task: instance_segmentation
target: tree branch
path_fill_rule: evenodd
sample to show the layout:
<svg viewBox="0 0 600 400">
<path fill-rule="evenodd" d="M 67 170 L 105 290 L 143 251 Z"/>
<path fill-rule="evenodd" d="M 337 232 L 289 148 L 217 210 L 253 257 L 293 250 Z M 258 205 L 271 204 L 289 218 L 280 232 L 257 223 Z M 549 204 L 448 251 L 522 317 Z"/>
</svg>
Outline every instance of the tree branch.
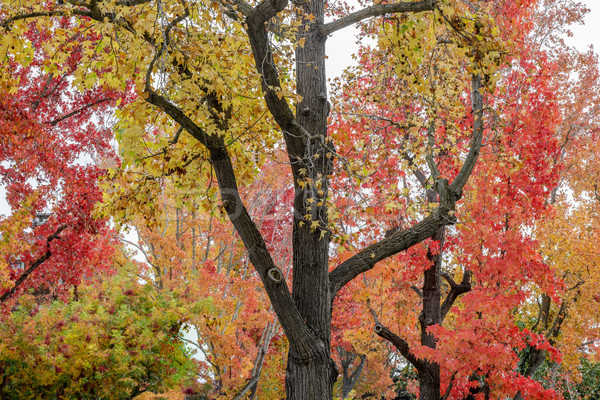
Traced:
<svg viewBox="0 0 600 400">
<path fill-rule="evenodd" d="M 213 142 L 213 138 L 208 135 L 202 128 L 197 125 L 180 109 L 175 105 L 156 93 L 148 87 L 146 88 L 148 95 L 146 101 L 162 110 L 166 113 L 178 123 L 193 137 L 206 147 L 215 146 Z"/>
<path fill-rule="evenodd" d="M 29 13 L 16 15 L 7 19 L 4 21 L 0 22 L 0 27 L 10 30 L 10 25 L 15 22 L 21 20 L 40 17 L 59 16 L 65 16 L 76 15 L 80 16 L 91 17 L 91 13 L 88 11 L 75 9 L 71 10 L 55 10 L 45 11 L 31 12 Z"/>
<path fill-rule="evenodd" d="M 53 240 L 58 239 L 61 232 L 67 228 L 67 225 L 62 225 L 51 235 L 46 239 L 46 245 L 47 249 L 45 253 L 30 265 L 28 269 L 21 275 L 12 288 L 1 296 L 0 297 L 0 304 L 5 302 L 22 284 L 28 277 L 30 275 L 46 261 L 50 258 L 52 254 L 50 250 L 50 244 Z"/>
<path fill-rule="evenodd" d="M 104 98 L 102 99 L 101 99 L 86 105 L 69 113 L 62 116 L 52 121 L 47 122 L 45 123 L 54 126 L 58 124 L 58 123 L 71 117 L 83 111 L 96 105 L 112 99 L 113 98 Z"/>
<path fill-rule="evenodd" d="M 240 12 L 242 16 L 247 17 L 252 13 L 253 9 L 251 5 L 242 0 L 232 0 L 230 3 L 226 0 L 220 0 L 221 4 L 226 8 L 225 14 L 234 20 L 238 21 L 240 20 L 238 12 L 239 14 Z"/>
<path fill-rule="evenodd" d="M 453 279 L 447 272 L 442 272 L 441 275 L 448 283 L 452 289 L 458 285 Z"/>
<path fill-rule="evenodd" d="M 562 324 L 567 316 L 568 306 L 568 301 L 563 301 L 560 307 L 552 327 L 548 330 L 547 335 L 548 340 L 552 346 L 555 342 L 560 333 Z"/>
<path fill-rule="evenodd" d="M 210 159 L 217 178 L 223 206 L 236 230 L 240 236 L 248 252 L 249 259 L 261 278 L 272 305 L 286 334 L 290 340 L 290 345 L 295 346 L 300 357 L 309 357 L 322 349 L 318 348 L 317 343 L 321 343 L 305 324 L 294 303 L 282 272 L 275 264 L 258 229 L 252 220 L 240 197 L 233 168 L 230 157 L 224 145 L 218 148 L 209 147 Z"/>
<path fill-rule="evenodd" d="M 399 230 L 385 238 L 369 246 L 341 264 L 330 273 L 331 293 L 333 298 L 341 288 L 361 273 L 365 272 L 373 268 L 376 263 L 409 248 L 418 243 L 430 237 L 443 225 L 453 224 L 455 222 L 454 217 L 449 214 L 451 210 L 445 204 L 440 204 L 432 213 L 417 224 L 403 230 Z"/>
<path fill-rule="evenodd" d="M 252 389 L 252 387 L 256 385 L 259 379 L 259 375 L 255 375 L 249 380 L 242 390 L 240 390 L 232 400 L 241 400 L 248 391 Z"/>
<path fill-rule="evenodd" d="M 365 272 L 373 268 L 377 262 L 405 250 L 418 243 L 430 237 L 442 226 L 454 224 L 456 220 L 454 214 L 455 202 L 462 197 L 462 190 L 473 170 L 477 161 L 482 144 L 483 132 L 483 100 L 480 92 L 481 86 L 481 77 L 475 74 L 472 78 L 472 106 L 474 117 L 473 133 L 469 151 L 459 173 L 450 185 L 446 179 L 440 178 L 435 182 L 440 204 L 431 214 L 417 224 L 404 230 L 400 230 L 369 246 L 341 264 L 330 273 L 331 290 L 332 300 L 341 288 L 361 273 Z"/>
<path fill-rule="evenodd" d="M 394 13 L 431 11 L 435 9 L 436 4 L 436 0 L 421 0 L 423 1 L 411 2 L 404 2 L 388 4 L 379 4 L 371 6 L 350 14 L 335 21 L 323 25 L 320 30 L 322 35 L 326 36 L 358 22 L 371 17 Z"/>
<path fill-rule="evenodd" d="M 480 92 L 481 88 L 481 77 L 477 74 L 472 77 L 472 108 L 474 117 L 473 132 L 469 151 L 460 171 L 450 186 L 450 192 L 460 198 L 463 189 L 474 168 L 478 158 L 482 144 L 483 134 L 483 103 L 482 96 Z"/>
<path fill-rule="evenodd" d="M 390 342 L 399 351 L 401 355 L 415 367 L 420 373 L 425 373 L 425 364 L 420 360 L 412 353 L 408 344 L 406 341 L 391 331 L 380 323 L 377 323 L 375 326 L 374 331 L 377 335 Z"/>
<path fill-rule="evenodd" d="M 292 343 L 297 346 L 298 356 L 307 358 L 321 349 L 314 346 L 319 342 L 305 324 L 292 300 L 291 294 L 280 269 L 276 267 L 261 235 L 249 214 L 241 199 L 231 159 L 221 137 L 213 135 L 209 135 L 192 121 L 181 109 L 153 91 L 147 80 L 145 89 L 148 94 L 146 101 L 156 106 L 164 111 L 202 144 L 206 147 L 210 154 L 210 160 L 217 178 L 222 204 L 246 248 L 251 262 L 261 278 L 263 284 L 284 331 Z"/>
<path fill-rule="evenodd" d="M 448 399 L 452 389 L 454 383 L 455 377 L 455 373 L 453 373 L 444 395 L 442 398 L 442 400 L 446 400 Z"/>
<path fill-rule="evenodd" d="M 295 116 L 285 98 L 281 94 L 281 83 L 276 65 L 268 39 L 268 32 L 264 24 L 287 6 L 287 0 L 262 0 L 254 9 L 247 19 L 248 35 L 257 70 L 261 75 L 261 84 L 267 106 L 283 133 L 291 163 L 292 171 L 295 177 L 299 176 L 299 170 L 301 166 L 296 162 L 304 156 L 305 142 L 311 135 L 297 123 Z"/>
<path fill-rule="evenodd" d="M 118 5 L 125 6 L 132 6 L 139 5 L 151 2 L 151 0 L 119 0 L 115 3 Z"/>
<path fill-rule="evenodd" d="M 420 288 L 419 289 L 416 285 L 412 284 L 411 287 L 411 288 L 419 297 L 419 298 L 423 299 L 423 293 Z"/>
<path fill-rule="evenodd" d="M 216 175 L 223 207 L 247 249 L 250 261 L 259 275 L 283 329 L 300 358 L 307 359 L 314 356 L 316 352 L 325 352 L 325 346 L 312 332 L 304 322 L 294 303 L 282 272 L 275 264 L 258 229 L 254 223 L 240 197 L 232 161 L 222 138 L 219 134 L 210 135 L 199 126 L 178 107 L 154 91 L 151 85 L 151 75 L 155 62 L 163 51 L 164 42 L 157 50 L 153 59 L 149 64 L 146 74 L 145 90 L 147 94 L 146 101 L 164 111 L 204 146 L 210 154 L 210 161 Z M 275 6 L 283 4 L 265 0 L 256 7 L 248 20 L 249 30 L 260 30 L 256 25 L 264 26 L 264 22 L 260 25 L 260 20 L 267 20 L 278 11 Z M 213 115 L 218 126 L 223 132 L 228 128 L 227 120 Z M 265 93 L 273 91 L 267 87 L 271 82 L 266 83 L 263 75 L 263 86 Z M 266 33 L 263 29 L 264 39 L 262 50 L 267 51 Z M 268 67 L 264 75 L 271 76 L 272 68 Z M 174 26 L 184 15 L 171 22 L 170 27 Z M 218 107 L 218 99 L 214 99 L 213 107 Z M 292 120 L 294 119 L 291 110 L 287 108 Z M 254 17 L 254 26 L 250 21 Z M 282 102 L 277 102 L 277 106 L 281 106 Z M 289 121 L 291 126 L 295 121 Z M 259 37 L 260 33 L 254 32 Z M 283 102 L 286 108 L 287 103 Z"/>
</svg>

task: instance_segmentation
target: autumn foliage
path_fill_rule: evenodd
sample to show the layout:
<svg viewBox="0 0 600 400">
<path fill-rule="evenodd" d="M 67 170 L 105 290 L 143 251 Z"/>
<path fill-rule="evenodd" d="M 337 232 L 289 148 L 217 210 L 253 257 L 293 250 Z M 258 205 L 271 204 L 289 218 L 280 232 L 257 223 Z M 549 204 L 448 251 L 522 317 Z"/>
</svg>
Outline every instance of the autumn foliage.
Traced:
<svg viewBox="0 0 600 400">
<path fill-rule="evenodd" d="M 586 8 L 571 0 L 360 2 L 360 12 L 343 3 L 264 1 L 115 0 L 0 2 L 0 182 L 8 209 L 0 219 L 0 395 L 4 398 L 143 398 L 272 399 L 393 398 L 401 394 L 425 399 L 560 399 L 597 363 L 600 298 L 597 292 L 599 171 L 597 167 L 600 87 L 597 55 L 568 47 L 563 40 L 570 24 L 582 21 Z M 360 29 L 356 65 L 328 83 L 325 67 L 327 37 L 355 23 Z"/>
<path fill-rule="evenodd" d="M 103 197 L 97 185 L 107 166 L 114 162 L 115 155 L 110 142 L 113 133 L 105 125 L 114 96 L 102 89 L 76 90 L 72 84 L 73 72 L 80 59 L 80 54 L 74 51 L 60 63 L 61 71 L 46 69 L 51 50 L 45 48 L 53 32 L 40 30 L 35 24 L 29 24 L 24 32 L 24 37 L 30 44 L 27 63 L 19 64 L 12 57 L 2 58 L 3 86 L 0 90 L 0 139 L 2 144 L 0 152 L 0 178 L 5 191 L 4 199 L 11 211 L 0 222 L 2 226 L 2 239 L 0 269 L 3 291 L 2 301 L 8 300 L 12 292 L 27 289 L 41 290 L 55 296 L 63 294 L 86 278 L 110 271 L 114 240 L 106 218 L 94 218 L 93 210 Z M 63 29 L 70 25 L 67 19 L 60 22 Z"/>
</svg>

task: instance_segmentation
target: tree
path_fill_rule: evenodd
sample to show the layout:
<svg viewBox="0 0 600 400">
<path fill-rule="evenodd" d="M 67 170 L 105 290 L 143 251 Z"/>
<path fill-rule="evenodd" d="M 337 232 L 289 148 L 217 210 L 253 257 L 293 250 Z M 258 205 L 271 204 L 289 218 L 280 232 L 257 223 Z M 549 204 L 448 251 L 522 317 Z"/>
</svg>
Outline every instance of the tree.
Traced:
<svg viewBox="0 0 600 400">
<path fill-rule="evenodd" d="M 30 23 L 43 32 L 52 32 L 52 39 L 44 49 L 57 55 L 42 68 L 51 73 L 69 50 L 82 55 L 74 75 L 75 87 L 95 86 L 90 77 L 100 77 L 104 88 L 132 87 L 138 98 L 117 110 L 120 148 L 124 163 L 120 174 L 140 168 L 145 172 L 129 179 L 129 186 L 112 192 L 112 212 L 123 219 L 139 212 L 152 224 L 153 195 L 159 188 L 157 176 L 176 175 L 185 200 L 185 189 L 205 190 L 218 183 L 221 204 L 243 242 L 289 342 L 286 376 L 287 399 L 330 399 L 338 372 L 330 354 L 332 305 L 338 291 L 375 265 L 437 234 L 438 240 L 445 226 L 456 224 L 456 204 L 463 196 L 481 150 L 485 115 L 482 91 L 492 91 L 502 59 L 503 44 L 488 3 L 428 0 L 369 5 L 351 14 L 319 0 L 289 4 L 284 0 L 243 1 L 127 0 L 85 1 L 3 3 L 0 26 L 5 30 L 1 51 L 13 62 L 26 65 L 34 48 L 22 33 Z M 430 151 L 414 151 L 415 163 L 429 165 L 431 175 L 424 178 L 432 194 L 429 208 L 416 209 L 413 225 L 395 229 L 386 237 L 370 231 L 371 243 L 338 265 L 330 265 L 331 239 L 341 231 L 331 199 L 335 180 L 334 165 L 354 169 L 342 161 L 328 130 L 329 105 L 326 86 L 325 47 L 328 36 L 352 24 L 383 15 L 400 20 L 393 28 L 377 32 L 413 64 L 419 64 L 422 39 L 440 44 L 455 64 L 438 84 L 450 122 L 463 127 L 451 140 L 438 141 L 436 133 L 444 130 L 443 120 L 431 120 L 425 109 L 415 110 L 407 134 L 415 149 L 426 148 Z M 289 164 L 294 192 L 292 221 L 281 221 L 292 225 L 292 290 L 242 200 L 239 187 L 250 184 L 265 159 L 283 151 Z M 416 80 L 406 90 L 417 95 L 430 89 Z M 401 97 L 381 98 L 380 102 L 410 108 Z M 449 154 L 436 169 L 431 157 Z M 526 10 L 535 6 L 530 0 L 513 4 Z M 325 22 L 326 11 L 340 15 L 331 22 Z M 146 148 L 154 150 L 154 157 L 140 158 Z M 55 20 L 69 21 L 67 28 L 56 28 Z M 399 42 L 400 32 L 412 35 L 406 43 Z M 89 41 L 72 40 L 87 32 Z M 429 24 L 435 24 L 435 30 L 422 29 Z M 387 186 L 384 190 L 395 193 L 396 187 Z"/>
<path fill-rule="evenodd" d="M 86 278 L 112 269 L 110 254 L 114 243 L 107 219 L 93 217 L 94 206 L 103 198 L 98 186 L 98 180 L 108 163 L 115 162 L 115 155 L 110 143 L 112 133 L 104 126 L 112 99 L 111 93 L 101 89 L 73 90 L 71 83 L 76 66 L 82 57 L 76 51 L 55 64 L 61 71 L 42 71 L 51 56 L 50 51 L 46 46 L 51 36 L 50 31 L 41 31 L 34 25 L 28 25 L 23 32 L 24 38 L 31 45 L 28 63 L 18 64 L 12 57 L 3 57 L 0 62 L 4 86 L 0 90 L 0 183 L 6 191 L 5 199 L 10 208 L 9 217 L 1 217 L 2 239 L 0 246 L 0 268 L 2 291 L 0 302 L 7 303 L 27 288 L 49 293 L 55 296 L 63 294 Z M 68 28 L 68 21 L 61 21 L 59 27 Z"/>
<path fill-rule="evenodd" d="M 179 308 L 178 299 L 166 293 L 155 293 L 151 284 L 140 284 L 134 268 L 130 265 L 121 269 L 118 275 L 107 278 L 101 283 L 84 283 L 78 289 L 76 298 L 71 298 L 69 302 L 55 301 L 40 306 L 34 297 L 26 294 L 21 296 L 19 304 L 11 314 L 4 318 L 0 326 L 3 338 L 0 353 L 0 396 L 4 399 L 38 399 L 61 398 L 102 399 L 132 399 L 144 392 L 160 392 L 175 385 L 189 384 L 194 367 L 180 338 L 178 330 L 180 316 L 174 311 Z"/>
<path fill-rule="evenodd" d="M 130 399 L 146 391 L 162 391 L 175 385 L 188 384 L 193 365 L 180 337 L 177 299 L 167 294 L 157 296 L 150 285 L 141 284 L 133 267 L 125 260 L 115 260 L 116 236 L 106 217 L 96 218 L 95 208 L 103 199 L 98 185 L 108 166 L 117 163 L 112 144 L 113 133 L 107 126 L 117 92 L 94 88 L 73 89 L 73 73 L 82 55 L 76 50 L 67 57 L 56 61 L 51 70 L 44 69 L 52 58 L 52 49 L 47 46 L 53 31 L 41 30 L 34 24 L 28 24 L 22 32 L 33 56 L 25 64 L 17 64 L 13 58 L 5 57 L 0 60 L 3 87 L 0 92 L 0 182 L 10 208 L 9 215 L 0 219 L 1 238 L 0 247 L 1 304 L 0 397 L 8 399 L 43 398 Z M 59 30 L 69 28 L 69 19 L 63 19 L 54 27 Z M 80 44 L 91 37 L 83 34 L 72 40 Z M 120 92 L 121 102 L 127 98 Z"/>
<path fill-rule="evenodd" d="M 554 95 L 553 66 L 543 55 L 531 54 L 530 32 L 533 16 L 526 8 L 515 8 L 513 3 L 496 2 L 491 12 L 505 40 L 514 43 L 495 89 L 487 91 L 486 104 L 493 105 L 494 114 L 483 131 L 485 145 L 472 177 L 472 186 L 457 210 L 458 229 L 441 229 L 429 240 L 386 262 L 384 274 L 366 273 L 362 319 L 373 313 L 376 333 L 395 345 L 398 351 L 417 369 L 421 398 L 459 398 L 483 390 L 492 396 L 513 395 L 520 387 L 532 397 L 549 398 L 537 382 L 524 380 L 516 371 L 517 359 L 514 349 L 530 344 L 546 348 L 548 344 L 516 328 L 513 323 L 513 310 L 525 301 L 528 292 L 523 282 L 537 282 L 551 293 L 557 289 L 552 272 L 540 259 L 538 246 L 529 227 L 544 214 L 544 201 L 557 177 L 553 160 L 559 149 L 554 136 L 561 122 Z M 457 168 L 454 146 L 459 148 L 471 122 L 457 108 L 461 104 L 446 97 L 446 90 L 460 74 L 461 65 L 434 40 L 421 41 L 418 61 L 406 56 L 412 37 L 426 37 L 432 26 L 408 17 L 386 21 L 369 30 L 395 30 L 396 37 L 383 36 L 376 48 L 367 48 L 361 54 L 361 67 L 348 73 L 353 79 L 341 85 L 346 102 L 340 105 L 337 133 L 346 136 L 338 151 L 363 168 L 362 176 L 350 176 L 344 181 L 355 186 L 357 201 L 352 205 L 369 209 L 376 215 L 389 215 L 389 219 L 378 218 L 360 227 L 350 244 L 359 248 L 369 233 L 389 234 L 416 221 L 439 196 L 429 179 L 437 173 L 443 175 Z M 398 193 L 381 191 L 382 182 L 398 185 Z M 352 148 L 367 148 L 366 157 L 352 153 Z M 405 88 L 414 86 L 428 88 L 418 94 Z M 399 100 L 389 105 L 381 100 L 386 97 Z M 411 130 L 420 130 L 424 138 L 420 140 Z M 521 27 L 517 29 L 506 29 L 506 24 Z M 377 136 L 367 136 L 365 132 L 377 132 Z"/>
</svg>

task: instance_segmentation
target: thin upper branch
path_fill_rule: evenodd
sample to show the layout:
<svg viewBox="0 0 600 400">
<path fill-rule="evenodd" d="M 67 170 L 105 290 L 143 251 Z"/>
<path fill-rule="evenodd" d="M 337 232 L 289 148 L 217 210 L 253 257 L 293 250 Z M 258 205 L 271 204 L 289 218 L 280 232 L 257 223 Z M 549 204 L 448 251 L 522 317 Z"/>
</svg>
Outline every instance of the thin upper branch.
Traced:
<svg viewBox="0 0 600 400">
<path fill-rule="evenodd" d="M 287 0 L 262 0 L 247 18 L 247 31 L 257 70 L 261 76 L 261 86 L 264 94 L 264 98 L 268 108 L 277 123 L 282 130 L 291 161 L 295 161 L 303 155 L 305 147 L 304 142 L 310 136 L 306 130 L 297 123 L 295 116 L 286 99 L 281 94 L 281 82 L 268 37 L 268 32 L 266 28 L 266 22 L 287 6 Z M 292 162 L 292 169 L 295 175 L 298 167 Z"/>
<path fill-rule="evenodd" d="M 379 4 L 368 7 L 350 14 L 335 21 L 323 25 L 320 30 L 322 35 L 326 36 L 344 28 L 366 19 L 377 16 L 394 13 L 411 12 L 421 12 L 434 10 L 436 5 L 436 0 L 421 0 L 423 1 L 411 2 L 403 2 L 388 4 Z"/>
<path fill-rule="evenodd" d="M 66 114 L 54 120 L 46 122 L 48 124 L 54 126 L 63 121 L 98 104 L 102 103 L 109 100 L 112 100 L 112 98 L 103 98 L 86 105 Z"/>
<path fill-rule="evenodd" d="M 474 117 L 473 132 L 469 151 L 461 169 L 456 177 L 450 186 L 451 192 L 457 194 L 461 193 L 476 164 L 482 144 L 483 136 L 483 101 L 481 93 L 481 77 L 477 74 L 472 77 L 472 108 Z"/>
</svg>

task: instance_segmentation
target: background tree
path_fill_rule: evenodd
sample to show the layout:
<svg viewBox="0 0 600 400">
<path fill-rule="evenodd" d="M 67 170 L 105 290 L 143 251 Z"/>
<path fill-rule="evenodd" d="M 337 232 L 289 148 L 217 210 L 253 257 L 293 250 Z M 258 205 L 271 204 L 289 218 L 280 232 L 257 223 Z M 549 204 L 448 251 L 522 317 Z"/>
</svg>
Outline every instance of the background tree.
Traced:
<svg viewBox="0 0 600 400">
<path fill-rule="evenodd" d="M 75 89 L 73 73 L 81 58 L 81 44 L 94 37 L 84 33 L 72 39 L 69 56 L 56 60 L 48 43 L 54 32 L 70 28 L 70 21 L 63 17 L 51 30 L 44 30 L 34 23 L 27 24 L 22 33 L 29 46 L 21 46 L 20 50 L 32 56 L 21 65 L 9 56 L 0 60 L 3 87 L 0 96 L 0 181 L 10 213 L 0 219 L 1 238 L 0 251 L 1 294 L 0 393 L 2 398 L 79 398 L 128 399 L 146 391 L 163 391 L 176 385 L 187 384 L 193 364 L 179 336 L 181 316 L 175 312 L 180 306 L 171 294 L 156 296 L 149 285 L 140 284 L 137 272 L 127 260 L 115 256 L 116 232 L 109 226 L 108 218 L 97 218 L 94 209 L 102 199 L 98 182 L 109 166 L 115 166 L 116 156 L 112 145 L 113 133 L 109 128 L 114 100 L 127 101 L 127 93 L 87 87 Z"/>
<path fill-rule="evenodd" d="M 283 395 L 283 376 L 271 368 L 282 365 L 284 357 L 281 350 L 287 348 L 278 323 L 260 289 L 260 282 L 252 271 L 245 251 L 235 232 L 219 210 L 215 210 L 210 203 L 215 197 L 200 197 L 190 192 L 188 202 L 180 204 L 178 198 L 181 194 L 174 186 L 178 178 L 168 175 L 160 178 L 159 192 L 155 193 L 155 203 L 161 207 L 152 211 L 152 225 L 147 225 L 148 217 L 137 216 L 130 219 L 129 223 L 137 232 L 137 243 L 131 243 L 143 256 L 143 265 L 149 279 L 159 291 L 168 292 L 180 299 L 184 305 L 180 310 L 182 319 L 193 334 L 187 335 L 198 339 L 189 342 L 200 360 L 198 379 L 204 383 L 194 390 L 212 398 L 248 398 L 275 397 Z M 263 166 L 263 171 L 244 193 L 249 202 L 249 210 L 278 261 L 288 276 L 291 262 L 287 231 L 289 226 L 276 224 L 281 215 L 290 212 L 285 205 L 291 196 L 291 187 L 281 186 L 288 174 L 283 163 L 270 163 Z M 266 375 L 263 371 L 265 364 L 270 364 L 271 372 Z"/>
<path fill-rule="evenodd" d="M 516 330 L 512 320 L 515 307 L 527 307 L 535 292 L 521 285 L 531 279 L 545 294 L 545 300 L 537 303 L 548 307 L 562 289 L 562 284 L 542 262 L 552 266 L 535 240 L 541 237 L 529 229 L 535 221 L 552 220 L 551 225 L 556 226 L 556 214 L 544 204 L 547 198 L 556 196 L 557 176 L 565 149 L 561 136 L 570 129 L 593 129 L 596 125 L 584 116 L 593 106 L 598 93 L 595 85 L 596 61 L 565 47 L 561 38 L 568 24 L 580 19 L 585 11 L 577 4 L 543 4 L 539 10 L 515 9 L 514 4 L 497 2 L 494 11 L 498 24 L 508 23 L 521 29 L 501 31 L 511 35 L 515 46 L 508 56 L 511 60 L 488 103 L 496 104 L 495 117 L 486 129 L 481 159 L 474 173 L 474 187 L 458 210 L 459 220 L 470 221 L 447 234 L 442 253 L 436 246 L 407 252 L 410 258 L 397 257 L 384 274 L 371 276 L 361 300 L 364 319 L 370 313 L 384 317 L 398 327 L 393 331 L 380 324 L 375 327 L 382 335 L 396 344 L 399 352 L 421 367 L 421 389 L 431 374 L 419 361 L 420 344 L 435 348 L 439 342 L 448 347 L 424 354 L 442 364 L 442 386 L 450 398 L 485 390 L 492 396 L 501 391 L 514 395 L 518 389 L 529 390 L 529 396 L 551 396 L 534 381 L 524 382 L 517 372 L 517 359 L 513 349 L 526 347 L 529 355 L 545 360 L 549 351 L 548 344 L 556 345 L 565 312 L 534 312 L 537 317 L 547 315 L 534 331 Z M 352 205 L 379 215 L 389 213 L 389 221 L 371 219 L 349 241 L 360 244 L 368 232 L 384 232 L 403 225 L 416 207 L 408 189 L 426 176 L 429 165 L 413 166 L 413 178 L 397 168 L 398 162 L 412 163 L 412 155 L 428 144 L 411 144 L 407 135 L 401 143 L 399 132 L 411 128 L 411 116 L 435 103 L 435 79 L 440 73 L 426 67 L 434 62 L 413 63 L 401 53 L 400 58 L 380 44 L 378 49 L 368 48 L 362 53 L 361 68 L 348 72 L 343 94 L 337 131 L 345 136 L 348 149 L 338 147 L 338 151 L 363 167 L 362 172 L 346 179 L 347 185 L 354 185 L 356 200 Z M 428 331 L 436 333 L 435 341 L 416 340 L 410 328 L 424 322 L 427 310 L 424 287 L 429 272 L 426 266 L 437 263 L 438 270 L 429 281 L 438 282 L 437 297 L 429 302 L 440 307 L 441 317 L 431 314 L 442 321 L 448 315 L 444 328 L 431 327 Z M 385 107 L 380 101 L 396 87 L 401 91 L 412 83 L 429 85 L 431 96 L 416 99 L 409 93 L 411 108 Z M 595 259 L 589 251 L 559 249 L 556 243 L 585 243 L 580 234 L 565 230 L 569 238 L 557 239 L 557 228 L 546 227 L 543 235 L 550 234 L 556 257 L 585 255 L 586 266 Z M 416 30 L 405 29 L 406 20 L 389 20 L 389 30 L 401 21 L 402 43 L 409 43 Z M 381 196 L 381 182 L 399 182 L 397 196 Z M 581 125 L 572 123 L 575 112 L 564 112 L 569 108 L 580 107 Z M 352 153 L 354 147 L 370 149 L 363 158 Z M 377 131 L 377 137 L 362 141 L 364 131 Z M 448 161 L 448 154 L 431 152 L 436 160 Z M 451 305 L 462 294 L 465 298 L 451 314 Z M 422 52 L 430 57 L 441 57 L 430 47 Z M 580 82 L 573 81 L 573 70 L 583 71 Z M 422 308 L 421 315 L 407 318 L 410 310 Z M 549 363 L 559 363 L 556 352 L 552 350 Z M 420 282 L 415 279 L 424 267 L 426 277 Z M 593 329 L 595 323 L 590 320 L 580 326 Z M 585 90 L 585 95 L 570 97 L 577 90 Z M 573 216 L 572 204 L 568 204 L 569 221 Z M 400 156 L 391 149 L 406 148 Z M 529 378 L 532 374 L 526 368 L 520 372 Z M 582 354 L 576 344 L 575 361 Z M 583 141 L 588 146 L 593 143 L 588 135 Z M 434 379 L 432 386 L 439 387 L 441 381 Z M 572 163 L 580 165 L 580 153 Z M 569 272 L 561 279 L 573 280 Z M 569 99 L 576 99 L 578 106 L 572 106 Z M 588 338 L 597 334 L 587 330 Z M 377 25 L 376 29 L 385 29 L 386 25 Z M 504 371 L 500 377 L 492 371 Z M 572 72 L 562 74 L 562 67 Z"/>
<path fill-rule="evenodd" d="M 597 304 L 594 278 L 598 257 L 597 250 L 586 245 L 597 237 L 596 192 L 597 172 L 589 161 L 597 156 L 597 135 L 599 123 L 595 111 L 598 107 L 599 96 L 598 65 L 597 57 L 592 51 L 580 52 L 564 44 L 564 24 L 581 19 L 585 11 L 578 3 L 562 2 L 558 4 L 546 3 L 537 16 L 539 22 L 536 44 L 556 60 L 556 81 L 561 89 L 556 90 L 559 109 L 563 119 L 556 132 L 561 148 L 561 152 L 555 156 L 554 163 L 562 166 L 560 178 L 547 200 L 553 212 L 536 223 L 536 234 L 542 245 L 540 251 L 544 261 L 553 268 L 563 284 L 558 296 L 552 296 L 542 291 L 536 291 L 537 300 L 521 310 L 520 323 L 546 336 L 551 343 L 559 349 L 563 357 L 562 362 L 548 359 L 544 350 L 527 349 L 522 356 L 522 367 L 525 374 L 539 378 L 543 377 L 549 387 L 556 387 L 559 373 L 566 374 L 571 382 L 579 380 L 579 364 L 582 358 L 597 356 Z"/>
</svg>

